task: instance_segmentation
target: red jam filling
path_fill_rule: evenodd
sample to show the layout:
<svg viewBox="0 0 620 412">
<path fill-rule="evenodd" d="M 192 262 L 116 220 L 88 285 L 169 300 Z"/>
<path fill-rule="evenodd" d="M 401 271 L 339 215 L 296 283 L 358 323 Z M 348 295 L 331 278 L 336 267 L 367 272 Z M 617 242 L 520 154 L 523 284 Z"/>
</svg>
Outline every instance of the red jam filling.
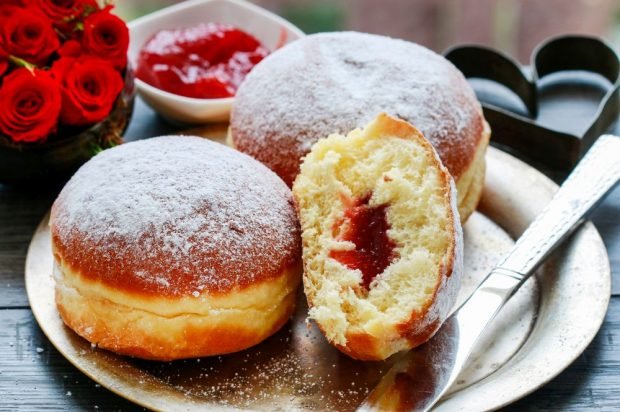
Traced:
<svg viewBox="0 0 620 412">
<path fill-rule="evenodd" d="M 253 67 L 270 53 L 254 36 L 229 25 L 208 23 L 189 28 L 159 31 L 142 48 L 139 55 L 136 73 L 138 78 L 155 87 L 172 93 L 195 98 L 221 98 L 234 96 L 240 84 Z"/>
<path fill-rule="evenodd" d="M 339 235 L 339 239 L 355 243 L 355 250 L 341 251 L 332 250 L 329 256 L 351 269 L 359 269 L 362 273 L 362 284 L 368 290 L 370 284 L 376 276 L 382 273 L 395 257 L 394 250 L 396 244 L 387 236 L 387 231 L 390 227 L 387 218 L 387 204 L 374 207 L 368 205 L 371 195 L 369 194 L 347 206 L 343 221 L 336 223 L 334 230 L 338 230 L 341 225 L 345 225 L 345 231 Z"/>
</svg>

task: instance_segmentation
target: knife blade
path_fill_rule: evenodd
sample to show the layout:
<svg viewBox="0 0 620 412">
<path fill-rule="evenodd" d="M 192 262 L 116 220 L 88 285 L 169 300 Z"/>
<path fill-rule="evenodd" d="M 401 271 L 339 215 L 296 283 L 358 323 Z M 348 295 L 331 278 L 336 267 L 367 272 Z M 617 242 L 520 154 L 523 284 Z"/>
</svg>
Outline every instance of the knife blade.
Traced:
<svg viewBox="0 0 620 412">
<path fill-rule="evenodd" d="M 599 138 L 558 190 L 552 200 L 524 232 L 510 251 L 485 278 L 471 295 L 446 321 L 434 336 L 424 344 L 407 353 L 401 355 L 375 388 L 359 407 L 359 411 L 385 410 L 427 411 L 436 404 L 456 380 L 480 335 L 504 305 L 544 261 L 555 248 L 560 244 L 584 221 L 586 217 L 620 181 L 620 137 L 605 135 Z"/>
</svg>

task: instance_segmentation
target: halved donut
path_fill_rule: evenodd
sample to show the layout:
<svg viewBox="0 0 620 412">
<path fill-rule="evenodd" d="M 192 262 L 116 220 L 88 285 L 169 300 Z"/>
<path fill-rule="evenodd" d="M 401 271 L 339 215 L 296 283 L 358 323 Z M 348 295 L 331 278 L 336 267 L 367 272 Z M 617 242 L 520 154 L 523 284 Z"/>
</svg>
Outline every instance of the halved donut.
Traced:
<svg viewBox="0 0 620 412">
<path fill-rule="evenodd" d="M 347 136 L 334 134 L 317 142 L 304 160 L 293 186 L 302 228 L 304 275 L 304 288 L 310 308 L 309 317 L 314 319 L 331 343 L 353 358 L 367 360 L 382 360 L 399 351 L 412 348 L 426 341 L 436 332 L 448 315 L 456 299 L 462 270 L 462 233 L 456 203 L 456 192 L 452 178 L 431 145 L 416 128 L 404 121 L 382 114 L 362 130 L 356 129 Z"/>
</svg>

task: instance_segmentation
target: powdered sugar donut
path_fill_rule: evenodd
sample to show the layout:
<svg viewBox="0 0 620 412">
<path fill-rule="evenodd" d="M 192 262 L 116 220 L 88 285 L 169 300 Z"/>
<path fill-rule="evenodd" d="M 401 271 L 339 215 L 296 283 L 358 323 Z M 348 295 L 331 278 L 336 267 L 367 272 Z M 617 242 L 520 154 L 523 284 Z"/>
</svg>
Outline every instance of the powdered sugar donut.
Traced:
<svg viewBox="0 0 620 412">
<path fill-rule="evenodd" d="M 368 123 L 381 111 L 408 121 L 420 130 L 433 145 L 456 182 L 460 216 L 463 221 L 472 213 L 478 202 L 483 185 L 485 168 L 484 157 L 490 133 L 475 95 L 462 74 L 443 57 L 419 45 L 382 36 L 351 32 L 312 34 L 286 46 L 270 55 L 255 67 L 238 90 L 231 116 L 231 141 L 235 147 L 266 164 L 290 186 L 298 173 L 301 160 L 309 151 L 314 142 L 332 133 L 344 133 Z"/>
<path fill-rule="evenodd" d="M 99 154 L 84 165 L 65 186 L 52 208 L 51 227 L 55 266 L 57 307 L 65 323 L 83 337 L 101 347 L 123 354 L 150 359 L 168 360 L 233 352 L 252 346 L 275 332 L 286 322 L 293 310 L 296 289 L 300 280 L 299 264 L 300 252 L 299 228 L 289 188 L 270 170 L 252 158 L 227 147 L 201 138 L 172 136 L 129 143 Z"/>
</svg>

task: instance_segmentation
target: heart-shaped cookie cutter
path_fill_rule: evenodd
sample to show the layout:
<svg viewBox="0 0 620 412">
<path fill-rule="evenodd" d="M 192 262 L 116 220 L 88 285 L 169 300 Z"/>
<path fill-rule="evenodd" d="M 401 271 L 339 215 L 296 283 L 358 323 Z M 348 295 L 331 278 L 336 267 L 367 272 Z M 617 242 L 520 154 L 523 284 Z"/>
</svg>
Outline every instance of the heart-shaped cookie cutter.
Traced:
<svg viewBox="0 0 620 412">
<path fill-rule="evenodd" d="M 520 64 L 507 55 L 487 47 L 475 45 L 461 45 L 449 49 L 443 54 L 469 78 L 479 78 L 493 81 L 506 87 L 516 94 L 528 110 L 530 118 L 490 103 L 483 103 L 484 114 L 492 129 L 492 141 L 509 147 L 524 157 L 553 170 L 568 171 L 573 167 L 599 137 L 617 120 L 619 112 L 620 59 L 614 49 L 605 41 L 599 38 L 579 35 L 566 35 L 549 39 L 539 45 L 532 54 L 530 70 L 523 69 Z M 536 122 L 539 110 L 538 89 L 538 81 L 544 76 L 561 71 L 587 71 L 601 75 L 612 84 L 600 102 L 593 119 L 584 133 L 579 135 L 553 129 Z"/>
</svg>

